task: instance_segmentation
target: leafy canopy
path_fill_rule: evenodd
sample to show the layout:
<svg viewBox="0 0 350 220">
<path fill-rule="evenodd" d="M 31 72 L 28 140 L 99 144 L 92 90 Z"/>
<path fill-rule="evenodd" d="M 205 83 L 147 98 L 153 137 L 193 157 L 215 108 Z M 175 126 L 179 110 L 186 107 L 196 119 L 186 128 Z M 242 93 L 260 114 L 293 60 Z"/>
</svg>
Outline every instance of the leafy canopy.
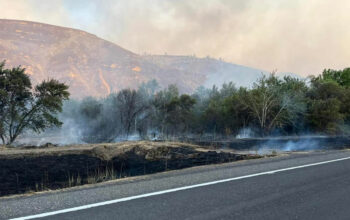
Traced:
<svg viewBox="0 0 350 220">
<path fill-rule="evenodd" d="M 57 117 L 57 113 L 62 111 L 63 100 L 67 100 L 69 96 L 68 86 L 53 79 L 44 81 L 33 88 L 30 79 L 25 73 L 25 69 L 20 66 L 10 69 L 4 69 L 5 62 L 0 63 L 0 136 L 4 144 L 12 144 L 18 136 L 28 129 L 38 133 L 43 131 L 47 128 L 53 126 L 59 126 L 62 124 Z"/>
</svg>

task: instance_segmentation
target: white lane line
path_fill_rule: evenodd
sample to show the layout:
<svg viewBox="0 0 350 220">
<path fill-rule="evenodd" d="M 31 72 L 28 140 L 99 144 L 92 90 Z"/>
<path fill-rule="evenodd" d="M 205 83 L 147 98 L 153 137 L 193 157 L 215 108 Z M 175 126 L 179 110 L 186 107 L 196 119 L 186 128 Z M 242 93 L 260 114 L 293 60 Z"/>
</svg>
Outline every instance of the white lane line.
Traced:
<svg viewBox="0 0 350 220">
<path fill-rule="evenodd" d="M 121 202 L 133 200 L 148 197 L 169 193 L 179 191 L 200 187 L 205 186 L 228 182 L 232 181 L 259 176 L 272 174 L 285 171 L 320 165 L 335 162 L 346 160 L 350 159 L 350 157 L 343 158 L 314 163 L 292 167 L 274 170 L 258 173 L 242 176 L 231 178 L 225 179 L 209 182 L 198 184 L 181 187 L 165 190 L 133 196 L 118 199 L 102 202 L 91 204 L 76 207 L 65 209 L 33 215 L 16 218 L 11 219 L 14 220 L 24 220 L 45 217 L 60 214 L 77 211 L 91 208 L 101 206 L 113 204 Z"/>
</svg>

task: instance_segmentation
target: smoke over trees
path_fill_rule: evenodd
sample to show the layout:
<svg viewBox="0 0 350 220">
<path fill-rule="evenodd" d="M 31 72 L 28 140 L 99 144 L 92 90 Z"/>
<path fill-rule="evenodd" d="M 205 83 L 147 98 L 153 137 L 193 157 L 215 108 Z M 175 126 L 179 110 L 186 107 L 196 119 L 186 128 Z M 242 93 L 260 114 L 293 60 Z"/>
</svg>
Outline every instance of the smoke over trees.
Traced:
<svg viewBox="0 0 350 220">
<path fill-rule="evenodd" d="M 164 89 L 160 88 L 155 80 L 142 84 L 137 90 L 125 89 L 104 98 L 97 98 L 89 97 L 80 101 L 72 100 L 66 103 L 61 117 L 74 123 L 82 141 L 87 142 L 109 142 L 119 140 L 131 139 L 136 135 L 140 138 L 145 139 L 157 137 L 163 139 L 175 137 L 215 135 L 226 136 L 235 136 L 245 129 L 250 129 L 258 136 L 275 135 L 297 135 L 309 133 L 328 134 L 332 135 L 350 133 L 350 103 L 349 68 L 342 71 L 326 70 L 319 77 L 312 77 L 308 80 L 304 80 L 287 76 L 283 78 L 279 78 L 272 74 L 264 76 L 257 80 L 251 88 L 237 87 L 232 83 L 226 83 L 219 88 L 214 85 L 210 90 L 200 86 L 192 95 L 180 94 L 176 86 L 172 85 Z"/>
</svg>

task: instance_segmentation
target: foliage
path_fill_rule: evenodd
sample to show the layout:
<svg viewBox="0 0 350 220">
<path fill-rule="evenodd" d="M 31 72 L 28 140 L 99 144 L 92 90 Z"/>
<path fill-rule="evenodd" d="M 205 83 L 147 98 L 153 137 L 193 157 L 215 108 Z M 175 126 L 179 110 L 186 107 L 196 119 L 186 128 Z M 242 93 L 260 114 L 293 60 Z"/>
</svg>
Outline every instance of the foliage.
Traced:
<svg viewBox="0 0 350 220">
<path fill-rule="evenodd" d="M 287 77 L 280 79 L 273 74 L 269 76 L 262 76 L 253 86 L 251 90 L 243 94 L 241 99 L 243 104 L 247 109 L 250 114 L 253 121 L 260 129 L 262 135 L 266 135 L 276 128 L 282 129 L 287 126 L 295 126 L 294 122 L 296 118 L 304 113 L 305 109 L 303 102 L 303 93 L 302 91 L 306 89 L 304 82 L 300 80 Z"/>
<path fill-rule="evenodd" d="M 311 77 L 309 83 L 304 79 L 287 76 L 282 78 L 278 77 L 273 73 L 269 75 L 262 75 L 251 88 L 237 87 L 231 82 L 223 84 L 220 88 L 214 85 L 211 89 L 200 87 L 191 95 L 180 93 L 175 84 L 161 90 L 156 81 L 142 83 L 137 90 L 124 89 L 103 99 L 91 98 L 73 104 L 80 110 L 71 112 L 75 112 L 71 118 L 77 122 L 86 142 L 106 142 L 115 140 L 121 137 L 127 138 L 132 134 L 138 134 L 141 138 L 158 137 L 167 138 L 192 135 L 236 136 L 243 130 L 251 130 L 256 135 L 264 136 L 269 135 L 295 135 L 307 133 L 338 134 L 343 134 L 350 131 L 350 88 L 347 80 L 350 72 L 348 68 L 341 71 L 325 70 L 319 77 Z M 87 138 L 96 136 L 100 138 Z"/>
<path fill-rule="evenodd" d="M 192 108 L 195 103 L 195 99 L 190 96 L 185 94 L 180 96 L 177 87 L 174 85 L 170 85 L 168 88 L 162 91 L 158 92 L 155 96 L 153 104 L 154 104 L 156 111 L 156 119 L 160 127 L 161 132 L 167 135 L 170 133 L 174 134 L 180 132 L 188 131 L 192 117 Z"/>
<path fill-rule="evenodd" d="M 53 126 L 60 126 L 61 124 L 57 117 L 57 113 L 62 111 L 63 100 L 67 100 L 69 96 L 68 90 L 68 86 L 55 80 L 48 80 L 36 85 L 33 90 L 29 77 L 25 73 L 25 69 L 19 66 L 11 69 L 4 69 L 5 62 L 0 64 L 0 121 L 0 135 L 4 144 L 10 144 L 14 142 L 16 138 L 26 130 L 31 130 L 38 133 L 43 131 L 47 128 Z"/>
<path fill-rule="evenodd" d="M 322 77 L 316 77 L 311 79 L 311 85 L 310 89 L 307 94 L 308 100 L 308 123 L 313 130 L 319 132 L 330 134 L 334 134 L 341 133 L 341 130 L 343 123 L 349 121 L 349 100 L 350 102 L 349 93 L 349 88 L 335 80 L 329 80 L 328 76 L 329 70 L 325 76 L 323 73 Z"/>
<path fill-rule="evenodd" d="M 350 68 L 346 68 L 342 70 L 339 70 L 325 69 L 321 75 L 315 78 L 315 80 L 322 81 L 331 81 L 335 82 L 341 86 L 344 87 L 349 88 L 350 86 Z"/>
</svg>

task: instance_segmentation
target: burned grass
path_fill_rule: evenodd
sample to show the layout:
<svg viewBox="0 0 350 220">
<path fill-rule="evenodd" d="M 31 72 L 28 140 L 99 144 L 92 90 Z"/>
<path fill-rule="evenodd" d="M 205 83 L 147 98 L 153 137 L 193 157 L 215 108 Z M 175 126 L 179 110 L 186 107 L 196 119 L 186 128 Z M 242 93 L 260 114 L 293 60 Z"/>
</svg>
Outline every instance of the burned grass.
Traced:
<svg viewBox="0 0 350 220">
<path fill-rule="evenodd" d="M 225 163 L 239 160 L 259 158 L 263 156 L 251 154 L 239 154 L 229 150 L 220 150 L 210 147 L 178 142 L 160 142 L 139 141 L 135 142 L 128 142 L 104 144 L 94 144 L 74 145 L 61 147 L 50 145 L 43 148 L 39 147 L 24 147 L 14 148 L 0 147 L 0 168 L 2 166 L 0 178 L 0 196 L 24 193 L 30 191 L 52 190 L 87 184 L 92 184 L 105 181 L 122 178 L 190 167 L 202 165 Z"/>
</svg>

